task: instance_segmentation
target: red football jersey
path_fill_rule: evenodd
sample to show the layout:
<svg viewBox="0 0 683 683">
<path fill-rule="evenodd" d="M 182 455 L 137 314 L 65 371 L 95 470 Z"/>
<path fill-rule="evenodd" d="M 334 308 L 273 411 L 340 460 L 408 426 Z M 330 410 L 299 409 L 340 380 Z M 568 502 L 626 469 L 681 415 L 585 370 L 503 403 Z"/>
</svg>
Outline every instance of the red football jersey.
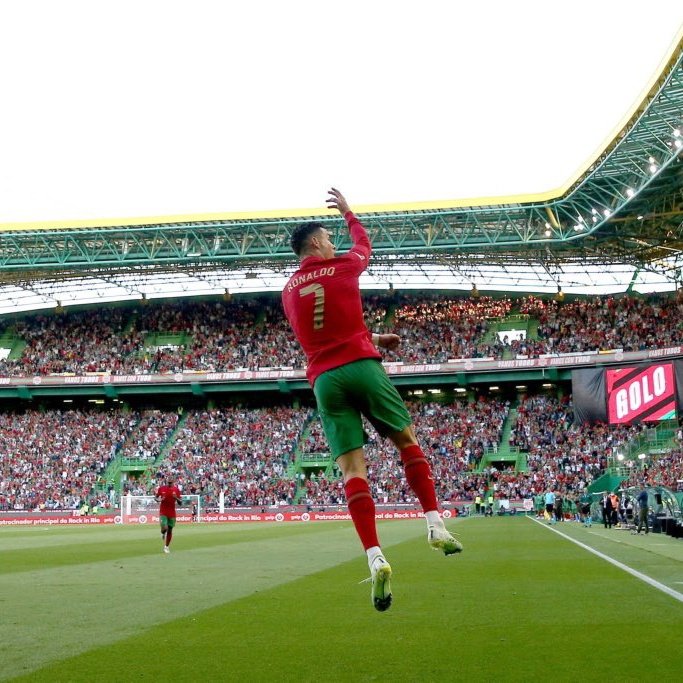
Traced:
<svg viewBox="0 0 683 683">
<path fill-rule="evenodd" d="M 176 518 L 176 502 L 175 498 L 181 498 L 182 494 L 177 486 L 169 486 L 163 485 L 157 489 L 155 496 L 161 499 L 160 509 L 159 514 L 170 518 Z"/>
<path fill-rule="evenodd" d="M 370 240 L 363 226 L 350 210 L 344 216 L 354 245 L 348 253 L 328 259 L 311 256 L 304 259 L 283 290 L 282 298 L 285 314 L 308 360 L 307 377 L 312 387 L 318 375 L 328 370 L 363 358 L 381 358 L 380 354 L 372 342 L 371 334 L 365 325 L 359 286 L 359 277 L 367 267 L 371 249 Z"/>
</svg>

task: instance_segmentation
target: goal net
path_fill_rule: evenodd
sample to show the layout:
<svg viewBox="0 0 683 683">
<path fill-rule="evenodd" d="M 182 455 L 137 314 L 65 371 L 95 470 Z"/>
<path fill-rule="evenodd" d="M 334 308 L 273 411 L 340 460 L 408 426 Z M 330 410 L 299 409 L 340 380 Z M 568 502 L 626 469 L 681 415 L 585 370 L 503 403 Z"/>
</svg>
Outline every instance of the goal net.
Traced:
<svg viewBox="0 0 683 683">
<path fill-rule="evenodd" d="M 160 503 L 155 500 L 153 496 L 136 496 L 128 494 L 121 497 L 121 524 L 159 524 L 159 509 Z M 199 495 L 193 494 L 191 495 L 182 495 L 182 504 L 176 504 L 177 521 L 181 523 L 201 521 L 201 500 Z"/>
</svg>

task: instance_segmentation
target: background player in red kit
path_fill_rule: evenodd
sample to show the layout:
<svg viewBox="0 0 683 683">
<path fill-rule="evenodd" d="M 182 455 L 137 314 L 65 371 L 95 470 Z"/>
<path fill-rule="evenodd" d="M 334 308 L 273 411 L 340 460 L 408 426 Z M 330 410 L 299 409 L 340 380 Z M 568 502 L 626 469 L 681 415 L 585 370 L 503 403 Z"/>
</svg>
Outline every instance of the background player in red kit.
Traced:
<svg viewBox="0 0 683 683">
<path fill-rule="evenodd" d="M 462 551 L 462 545 L 446 530 L 440 517 L 429 463 L 417 441 L 406 406 L 384 370 L 376 346 L 395 349 L 401 340 L 395 334 L 371 334 L 365 325 L 358 279 L 367 266 L 371 250 L 370 238 L 340 192 L 333 188 L 329 191 L 328 206 L 338 210 L 346 221 L 354 245 L 348 253 L 337 257 L 328 230 L 319 222 L 304 223 L 295 229 L 291 238 L 292 249 L 301 259 L 300 267 L 288 281 L 282 296 L 285 313 L 307 357 L 307 377 L 313 388 L 324 430 L 332 453 L 342 471 L 348 508 L 367 557 L 372 579 L 372 600 L 376 610 L 385 611 L 391 604 L 391 568 L 381 550 L 376 530 L 375 507 L 370 491 L 363 447 L 366 439 L 361 416 L 365 416 L 382 436 L 387 436 L 399 450 L 407 481 L 419 500 L 426 516 L 430 546 L 448 555 Z"/>
<path fill-rule="evenodd" d="M 176 521 L 176 503 L 182 503 L 182 495 L 179 489 L 174 483 L 174 478 L 169 475 L 166 479 L 166 484 L 159 487 L 155 494 L 155 500 L 160 503 L 160 520 L 161 532 L 163 543 L 163 553 L 170 553 L 169 546 L 171 542 Z"/>
</svg>

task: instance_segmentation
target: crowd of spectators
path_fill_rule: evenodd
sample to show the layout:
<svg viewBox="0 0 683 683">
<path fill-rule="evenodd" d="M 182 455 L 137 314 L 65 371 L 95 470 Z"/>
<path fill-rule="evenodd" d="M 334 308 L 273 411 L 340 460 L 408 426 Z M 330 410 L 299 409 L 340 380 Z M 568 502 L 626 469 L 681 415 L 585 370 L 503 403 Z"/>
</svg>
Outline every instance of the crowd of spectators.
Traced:
<svg viewBox="0 0 683 683">
<path fill-rule="evenodd" d="M 136 317 L 135 324 L 146 335 L 157 333 L 184 335 L 188 338 L 188 343 L 155 351 L 143 349 L 131 359 L 128 368 L 131 373 L 156 373 L 190 371 L 228 371 L 242 368 L 253 370 L 271 366 L 302 367 L 303 355 L 288 330 L 278 302 L 272 299 L 260 298 L 252 300 L 237 300 L 213 302 L 188 302 L 145 307 Z"/>
<path fill-rule="evenodd" d="M 237 369 L 304 368 L 304 357 L 289 328 L 277 297 L 262 296 L 250 299 L 153 303 L 133 308 L 116 307 L 23 317 L 17 320 L 0 322 L 0 331 L 26 343 L 18 358 L 0 360 L 0 376 L 101 373 L 126 374 L 171 373 L 183 371 L 229 371 Z M 403 340 L 397 352 L 384 352 L 385 360 L 407 363 L 437 363 L 464 358 L 537 357 L 544 354 L 577 353 L 613 349 L 631 351 L 679 344 L 683 303 L 677 296 L 652 296 L 644 298 L 629 296 L 591 298 L 563 303 L 531 296 L 517 299 L 398 292 L 365 296 L 366 321 L 372 331 L 396 332 Z M 537 335 L 506 338 L 495 333 L 494 324 L 512 313 L 537 321 Z M 176 344 L 154 344 L 159 335 L 177 335 Z"/>
<path fill-rule="evenodd" d="M 538 497 L 550 489 L 571 500 L 576 500 L 593 480 L 605 472 L 612 454 L 642 431 L 644 426 L 572 425 L 572 402 L 544 395 L 525 398 L 520 405 L 509 443 L 526 454 L 527 464 L 525 471 L 515 472 L 514 463 L 507 469 L 498 463 L 479 471 L 478 464 L 485 449 L 495 463 L 496 440 L 500 443 L 502 425 L 510 409 L 506 403 L 481 399 L 472 404 L 460 403 L 449 405 L 430 403 L 409 404 L 415 427 L 432 464 L 438 499 L 443 502 L 473 502 L 477 496 L 484 497 L 490 491 L 496 499 L 518 500 Z M 391 444 L 373 435 L 367 447 L 368 470 L 373 494 L 378 503 L 418 504 L 407 484 L 400 461 Z M 310 505 L 330 505 L 344 503 L 340 481 L 323 475 L 306 482 L 306 502 Z"/>
<path fill-rule="evenodd" d="M 525 313 L 539 321 L 537 348 L 531 353 L 570 353 L 616 349 L 633 351 L 679 345 L 681 340 L 680 330 L 683 317 L 683 300 L 677 296 L 656 296 L 641 298 L 625 295 L 618 297 L 595 297 L 564 303 L 530 296 L 520 302 L 520 312 Z"/>
<path fill-rule="evenodd" d="M 300 452 L 304 454 L 326 453 L 328 450 L 327 441 L 321 424 L 319 420 L 313 420 L 310 424 L 306 432 L 303 436 L 300 443 Z"/>
<path fill-rule="evenodd" d="M 234 407 L 226 407 L 210 410 L 189 412 L 159 470 L 157 483 L 170 471 L 186 493 L 201 495 L 205 507 L 218 507 L 221 493 L 224 492 L 224 506 L 229 507 L 252 506 L 269 506 L 294 503 L 297 483 L 293 477 L 286 475 L 305 424 L 310 418 L 310 411 L 281 407 L 251 409 Z"/>
<path fill-rule="evenodd" d="M 345 501 L 339 474 L 320 471 L 293 476 L 296 454 L 328 452 L 319 421 L 311 410 L 285 407 L 252 408 L 223 407 L 206 410 L 188 410 L 183 416 L 174 411 L 31 410 L 0 414 L 0 510 L 27 510 L 76 509 L 95 496 L 102 507 L 114 504 L 101 489 L 106 467 L 116 455 L 141 460 L 150 466 L 145 477 L 128 479 L 124 491 L 137 495 L 152 494 L 165 475 L 171 472 L 186 493 L 201 494 L 205 509 L 218 507 L 223 492 L 225 507 L 266 507 L 305 503 L 312 506 L 341 505 Z M 407 403 L 420 441 L 431 462 L 440 502 L 471 501 L 491 490 L 497 498 L 519 499 L 535 497 L 551 489 L 568 499 L 577 499 L 589 484 L 606 469 L 616 451 L 639 434 L 642 426 L 573 425 L 571 400 L 544 395 L 526 397 L 518 407 L 508 444 L 526 454 L 526 468 L 520 472 L 496 462 L 497 448 L 503 448 L 503 426 L 510 413 L 510 403 L 492 399 L 462 400 L 451 403 L 412 400 Z M 418 504 L 404 477 L 399 457 L 392 444 L 368 427 L 367 461 L 373 496 L 380 503 Z M 679 449 L 649 463 L 647 478 L 652 485 L 661 484 L 676 489 L 683 476 L 683 452 Z M 480 464 L 484 453 L 494 464 L 481 469 Z"/>
<path fill-rule="evenodd" d="M 503 425 L 509 410 L 509 403 L 492 400 L 480 399 L 473 403 L 462 401 L 450 404 L 411 401 L 407 404 L 420 441 L 432 464 L 437 493 L 441 500 L 462 499 L 472 487 L 478 478 L 474 471 L 486 449 L 494 448 L 500 442 Z M 406 481 L 398 453 L 388 440 L 379 438 L 374 430 L 368 426 L 366 430 L 370 436 L 366 449 L 369 477 L 374 498 L 381 503 L 416 503 L 415 498 Z M 329 505 L 343 499 L 343 492 L 338 481 L 318 476 L 306 482 L 305 502 L 311 505 Z"/>
<path fill-rule="evenodd" d="M 512 302 L 509 298 L 495 299 L 490 297 L 466 298 L 449 298 L 442 295 L 422 295 L 418 297 L 400 295 L 392 320 L 383 329 L 398 334 L 402 340 L 401 346 L 395 355 L 397 359 L 407 363 L 438 363 L 460 358 L 500 357 L 503 351 L 502 344 L 497 338 L 487 340 L 491 320 L 502 318 L 511 312 Z"/>
<path fill-rule="evenodd" d="M 152 464 L 159 456 L 162 448 L 177 425 L 179 417 L 178 413 L 158 410 L 146 410 L 141 415 L 139 420 L 120 448 L 119 455 L 124 458 L 146 462 Z"/>
<path fill-rule="evenodd" d="M 140 417 L 134 413 L 69 410 L 54 410 L 48 411 L 28 410 L 22 413 L 0 413 L 0 510 L 26 510 L 77 509 L 90 500 L 96 483 L 128 435 L 138 423 Z"/>
<path fill-rule="evenodd" d="M 119 374 L 127 372 L 128 359 L 142 344 L 142 335 L 127 324 L 130 313 L 124 309 L 112 307 L 93 311 L 81 311 L 64 314 L 27 316 L 12 324 L 5 322 L 2 331 L 10 333 L 24 342 L 25 346 L 20 356 L 12 360 L 0 360 L 0 376 L 21 376 L 63 374 L 82 374 L 92 372 L 109 372 Z"/>
<path fill-rule="evenodd" d="M 490 470 L 487 474 L 497 497 L 510 499 L 531 498 L 552 490 L 564 497 L 574 500 L 580 497 L 593 480 L 605 472 L 611 458 L 624 444 L 633 439 L 645 428 L 644 424 L 611 426 L 602 423 L 577 425 L 573 424 L 571 400 L 563 400 L 547 395 L 526 398 L 517 409 L 518 419 L 511 438 L 511 443 L 527 453 L 527 469 L 522 472 Z"/>
<path fill-rule="evenodd" d="M 0 360 L 0 376 L 100 373 L 133 374 L 304 367 L 304 359 L 284 317 L 277 296 L 249 299 L 175 302 L 21 317 L 0 327 L 0 331 L 23 342 L 24 348 L 17 358 Z M 501 357 L 506 353 L 525 357 L 617 349 L 632 351 L 680 344 L 681 297 L 597 297 L 565 302 L 530 296 L 522 299 L 395 293 L 366 296 L 366 318 L 370 330 L 396 332 L 403 340 L 397 353 L 384 353 L 385 360 L 409 363 L 445 362 L 457 358 Z M 508 444 L 528 453 L 528 471 L 514 475 L 507 471 L 474 472 L 484 452 L 500 446 L 501 431 L 509 406 L 491 401 L 462 402 L 448 406 L 421 402 L 410 405 L 414 421 L 433 462 L 440 499 L 468 499 L 484 491 L 491 481 L 498 496 L 523 497 L 552 486 L 572 497 L 603 471 L 613 446 L 631 438 L 639 428 L 571 427 L 571 403 L 537 395 L 522 402 Z M 177 425 L 177 412 L 149 411 L 144 414 L 109 414 L 100 421 L 92 413 L 74 411 L 31 412 L 0 415 L 0 460 L 4 475 L 0 483 L 0 509 L 27 509 L 78 506 L 114 454 L 155 462 Z M 280 409 L 190 412 L 166 462 L 212 504 L 221 490 L 229 491 L 231 505 L 268 505 L 294 502 L 297 483 L 303 485 L 306 500 L 315 505 L 341 500 L 339 481 L 322 473 L 294 484 L 283 475 L 297 448 L 302 454 L 326 452 L 326 442 L 318 421 L 311 422 L 309 412 Z M 368 445 L 368 459 L 375 497 L 380 501 L 413 502 L 394 453 L 376 439 Z M 537 338 L 501 339 L 492 332 L 494 324 L 512 313 L 538 322 Z M 175 335 L 179 342 L 159 348 L 149 342 L 159 335 Z M 130 481 L 130 490 L 148 492 L 156 481 Z M 677 468 L 675 462 L 656 474 L 662 482 Z M 13 453 L 20 453 L 20 478 L 10 462 Z"/>
<path fill-rule="evenodd" d="M 644 484 L 650 486 L 663 486 L 675 491 L 683 491 L 683 449 L 679 447 L 669 452 L 650 459 L 643 465 L 639 462 L 632 468 L 626 486 L 640 486 Z"/>
</svg>

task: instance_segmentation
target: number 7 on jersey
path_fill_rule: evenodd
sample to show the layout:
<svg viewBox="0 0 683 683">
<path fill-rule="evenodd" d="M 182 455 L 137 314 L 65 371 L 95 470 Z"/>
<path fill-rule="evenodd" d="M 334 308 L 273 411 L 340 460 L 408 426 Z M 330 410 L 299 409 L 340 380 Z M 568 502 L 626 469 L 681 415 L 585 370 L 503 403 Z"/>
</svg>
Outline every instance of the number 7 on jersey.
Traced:
<svg viewBox="0 0 683 683">
<path fill-rule="evenodd" d="M 313 283 L 300 289 L 299 294 L 303 297 L 313 293 L 315 298 L 314 302 L 313 319 L 313 329 L 316 330 L 322 329 L 324 324 L 324 314 L 325 292 L 324 287 L 318 283 Z"/>
</svg>

